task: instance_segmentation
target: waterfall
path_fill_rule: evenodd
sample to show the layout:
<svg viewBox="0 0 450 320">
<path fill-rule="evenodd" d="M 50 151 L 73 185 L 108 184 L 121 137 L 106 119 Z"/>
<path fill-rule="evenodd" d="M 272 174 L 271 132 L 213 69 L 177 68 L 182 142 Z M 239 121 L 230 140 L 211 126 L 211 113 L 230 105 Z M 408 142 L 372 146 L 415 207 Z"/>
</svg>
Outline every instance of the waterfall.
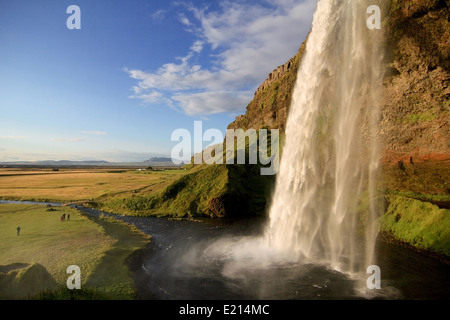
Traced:
<svg viewBox="0 0 450 320">
<path fill-rule="evenodd" d="M 381 30 L 370 30 L 366 23 L 368 18 L 367 9 L 374 2 L 363 0 L 319 0 L 317 6 L 312 28 L 300 68 L 286 127 L 286 138 L 270 212 L 270 219 L 264 235 L 265 244 L 292 262 L 307 261 L 322 261 L 337 269 L 352 272 L 364 270 L 374 262 L 374 245 L 377 232 L 375 221 L 377 215 L 375 199 L 379 151 L 376 132 L 379 115 L 379 91 L 382 83 L 381 60 Z"/>
</svg>

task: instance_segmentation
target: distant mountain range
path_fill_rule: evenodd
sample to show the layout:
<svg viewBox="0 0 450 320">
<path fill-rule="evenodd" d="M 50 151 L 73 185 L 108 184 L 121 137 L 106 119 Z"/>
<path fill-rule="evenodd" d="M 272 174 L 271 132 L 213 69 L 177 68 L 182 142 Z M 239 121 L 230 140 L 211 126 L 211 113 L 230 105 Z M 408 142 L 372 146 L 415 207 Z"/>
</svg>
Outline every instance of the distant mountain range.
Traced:
<svg viewBox="0 0 450 320">
<path fill-rule="evenodd" d="M 166 167 L 175 166 L 173 163 L 171 158 L 161 157 L 156 157 L 140 162 L 111 162 L 100 160 L 101 161 L 94 160 L 78 161 L 64 160 L 54 161 L 56 160 L 33 161 L 22 161 L 0 162 L 0 166 L 12 166 L 16 165 L 39 166 L 51 166 L 55 167 L 68 166 L 131 166 L 135 167 L 144 166 L 142 167 L 155 166 Z"/>
<path fill-rule="evenodd" d="M 147 163 L 151 163 L 168 162 L 172 162 L 172 159 L 171 158 L 163 157 L 156 157 L 152 158 L 143 162 Z"/>
</svg>

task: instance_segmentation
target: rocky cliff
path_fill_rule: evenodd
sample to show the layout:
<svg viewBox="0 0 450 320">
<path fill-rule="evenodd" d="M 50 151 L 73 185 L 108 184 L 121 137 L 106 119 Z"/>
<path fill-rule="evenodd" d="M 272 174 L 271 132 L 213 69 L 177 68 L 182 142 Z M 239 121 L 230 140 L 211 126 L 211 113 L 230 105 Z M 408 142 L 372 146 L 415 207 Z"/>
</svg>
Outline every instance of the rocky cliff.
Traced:
<svg viewBox="0 0 450 320">
<path fill-rule="evenodd" d="M 450 154 L 450 128 L 449 119 L 450 75 L 449 71 L 450 63 L 450 31 L 448 2 L 443 0 L 420 0 L 414 1 L 398 0 L 391 3 L 389 18 L 386 35 L 388 53 L 386 62 L 388 70 L 384 85 L 385 89 L 383 95 L 381 129 L 381 136 L 384 147 L 384 155 L 387 159 L 393 156 L 407 158 L 448 158 Z"/>
<path fill-rule="evenodd" d="M 301 45 L 297 54 L 291 59 L 283 65 L 278 67 L 271 72 L 268 77 L 255 92 L 254 98 L 247 107 L 245 115 L 238 116 L 235 121 L 229 125 L 228 129 L 256 129 L 267 128 L 280 129 L 281 132 L 284 132 L 293 91 L 297 77 L 298 69 L 306 46 L 306 42 Z"/>
<path fill-rule="evenodd" d="M 383 10 L 386 14 L 383 26 L 386 38 L 385 78 L 381 106 L 380 137 L 383 147 L 383 160 L 409 159 L 448 158 L 450 154 L 449 96 L 450 32 L 448 2 L 444 0 L 396 0 L 384 2 Z M 282 66 L 274 70 L 256 92 L 253 100 L 247 107 L 246 113 L 236 118 L 229 128 L 258 129 L 266 127 L 279 129 L 284 132 L 293 90 L 295 84 L 298 70 L 305 48 L 305 42 L 295 57 Z"/>
</svg>

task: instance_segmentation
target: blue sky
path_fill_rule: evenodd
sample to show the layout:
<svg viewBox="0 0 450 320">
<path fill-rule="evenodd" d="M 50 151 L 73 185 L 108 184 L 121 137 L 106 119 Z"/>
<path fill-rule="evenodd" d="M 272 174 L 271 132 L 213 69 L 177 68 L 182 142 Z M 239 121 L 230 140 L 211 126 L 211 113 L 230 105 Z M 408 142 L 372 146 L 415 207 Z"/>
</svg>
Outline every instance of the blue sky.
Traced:
<svg viewBox="0 0 450 320">
<path fill-rule="evenodd" d="M 138 0 L 127 1 L 95 0 L 39 0 L 35 1 L 15 0 L 0 0 L 0 161 L 76 160 L 142 161 L 157 154 L 169 156 L 175 143 L 171 141 L 171 133 L 180 127 L 193 131 L 194 121 L 203 120 L 203 129 L 216 128 L 225 132 L 227 125 L 244 112 L 255 91 L 272 70 L 294 56 L 310 29 L 317 0 L 280 0 L 182 1 Z M 65 12 L 71 4 L 81 8 L 81 30 L 69 30 L 65 24 L 70 15 Z"/>
</svg>

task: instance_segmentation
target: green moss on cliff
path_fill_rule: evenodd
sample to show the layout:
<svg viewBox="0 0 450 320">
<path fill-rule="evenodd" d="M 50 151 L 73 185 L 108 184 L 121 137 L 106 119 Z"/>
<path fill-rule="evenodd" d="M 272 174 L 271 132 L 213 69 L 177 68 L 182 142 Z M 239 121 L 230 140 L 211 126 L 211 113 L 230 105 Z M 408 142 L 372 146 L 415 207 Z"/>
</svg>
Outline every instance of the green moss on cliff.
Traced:
<svg viewBox="0 0 450 320">
<path fill-rule="evenodd" d="M 381 231 L 386 232 L 392 235 L 397 239 L 413 246 L 418 249 L 425 250 L 444 255 L 450 258 L 450 210 L 445 209 L 441 209 L 437 206 L 427 202 L 395 195 L 391 195 L 387 197 L 388 203 L 387 213 L 381 217 L 380 221 Z"/>
</svg>

